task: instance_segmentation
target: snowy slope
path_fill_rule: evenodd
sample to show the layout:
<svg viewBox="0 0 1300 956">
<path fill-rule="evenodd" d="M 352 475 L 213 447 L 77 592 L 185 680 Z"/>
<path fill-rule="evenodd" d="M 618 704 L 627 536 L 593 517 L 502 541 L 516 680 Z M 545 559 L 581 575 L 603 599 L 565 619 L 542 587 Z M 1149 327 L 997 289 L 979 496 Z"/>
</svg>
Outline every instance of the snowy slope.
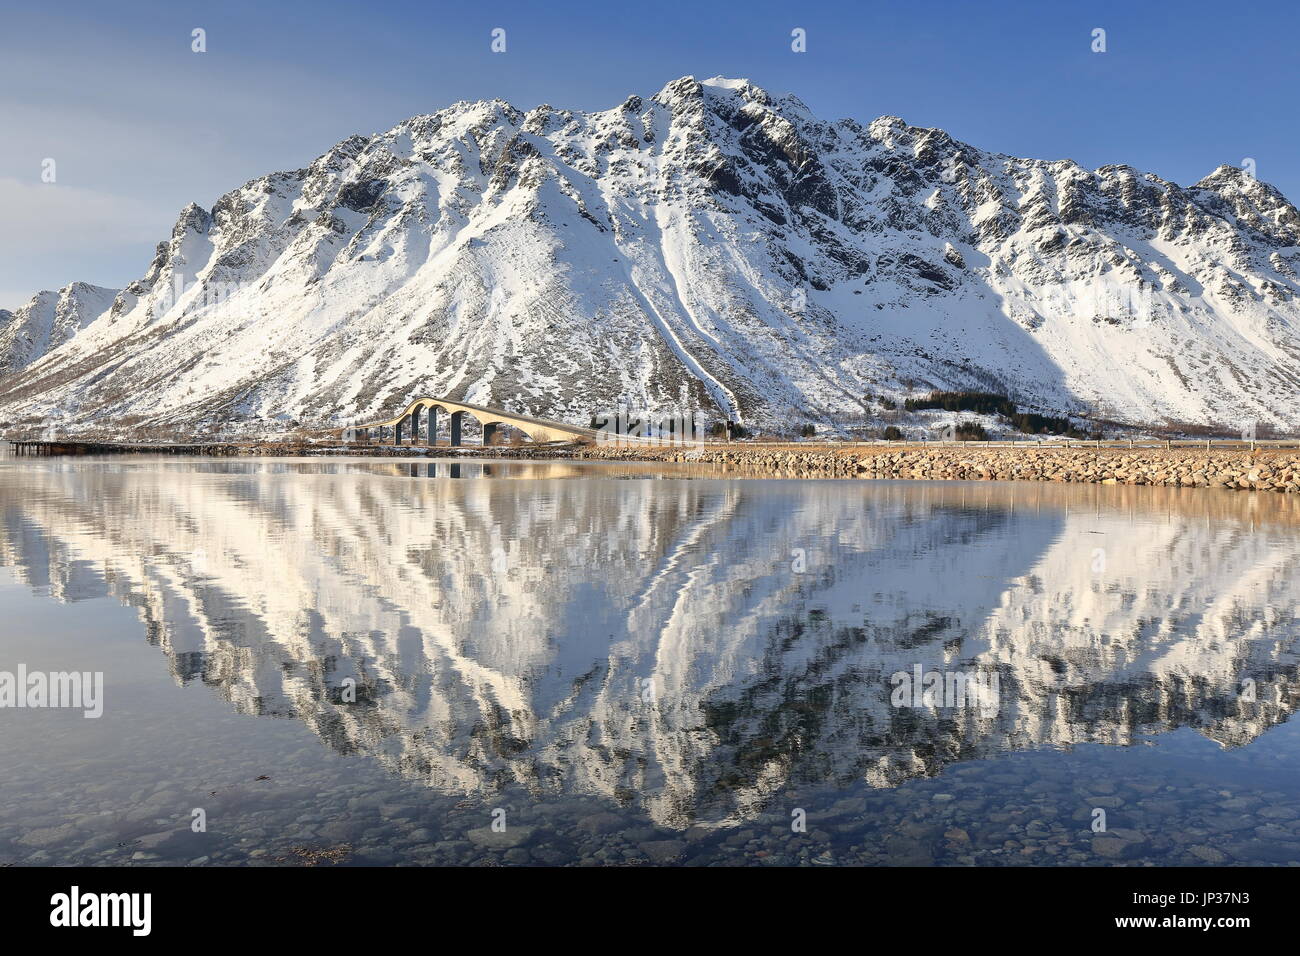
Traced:
<svg viewBox="0 0 1300 956">
<path fill-rule="evenodd" d="M 263 176 L 222 197 L 210 210 L 188 206 L 146 273 L 76 338 L 0 383 L 0 420 L 32 424 L 75 408 L 81 427 L 165 424 L 281 429 L 289 424 L 341 424 L 392 410 L 417 394 L 435 394 L 578 422 L 621 399 L 662 412 L 684 403 L 764 427 L 858 417 L 876 410 L 862 397 L 964 387 L 997 390 L 1043 410 L 1084 412 L 1134 423 L 1270 424 L 1293 429 L 1300 349 L 1300 214 L 1274 189 L 1227 165 L 1188 189 L 1121 165 L 1088 171 L 1067 160 L 1048 162 L 993 154 L 887 116 L 868 124 L 820 121 L 792 96 L 775 99 L 746 81 L 683 78 L 607 111 L 585 114 L 542 105 L 525 113 L 502 101 L 462 102 L 373 136 L 343 140 L 305 169 Z"/>
<path fill-rule="evenodd" d="M 0 309 L 0 375 L 11 373 L 23 368 L 68 341 L 111 307 L 118 291 L 77 282 L 57 291 L 41 291 L 15 312 Z"/>
</svg>

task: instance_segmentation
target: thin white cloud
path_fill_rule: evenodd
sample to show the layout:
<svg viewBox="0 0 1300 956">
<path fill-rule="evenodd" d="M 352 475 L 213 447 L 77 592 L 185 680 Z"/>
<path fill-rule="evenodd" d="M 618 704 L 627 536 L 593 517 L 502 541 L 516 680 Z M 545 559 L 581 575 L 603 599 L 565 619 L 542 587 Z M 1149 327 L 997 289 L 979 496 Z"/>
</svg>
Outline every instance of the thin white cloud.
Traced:
<svg viewBox="0 0 1300 956">
<path fill-rule="evenodd" d="M 122 263 L 103 263 L 104 249 L 133 250 L 129 275 L 141 275 L 148 266 L 147 250 L 167 235 L 168 227 L 159 225 L 176 216 L 150 204 L 112 194 L 55 183 L 27 182 L 9 177 L 0 177 L 0 205 L 6 227 L 0 231 L 0 262 L 6 263 L 4 283 L 0 284 L 0 308 L 14 309 L 24 304 L 39 290 L 57 288 L 74 281 L 105 282 L 104 271 L 111 284 L 121 285 Z"/>
<path fill-rule="evenodd" d="M 119 51 L 133 45 L 110 29 L 105 35 L 76 31 L 39 49 L 8 49 L 0 36 L 0 203 L 6 229 L 0 235 L 0 308 L 13 309 L 37 291 L 80 281 L 119 287 L 144 274 L 156 243 L 166 239 L 179 211 L 192 200 L 208 208 L 220 195 L 259 175 L 306 165 L 344 136 L 386 128 L 371 95 L 339 78 L 321 77 L 301 66 L 242 61 L 228 53 L 190 54 L 187 30 L 177 52 L 138 59 L 120 57 Z M 54 185 L 41 183 L 41 164 L 47 157 L 56 161 L 58 178 Z"/>
<path fill-rule="evenodd" d="M 154 237 L 158 239 L 158 210 L 137 200 L 68 185 L 27 182 L 0 176 L 0 208 L 4 209 L 6 228 L 0 232 L 0 257 L 30 251 L 49 252 L 99 247 L 108 235 L 129 242 Z"/>
</svg>

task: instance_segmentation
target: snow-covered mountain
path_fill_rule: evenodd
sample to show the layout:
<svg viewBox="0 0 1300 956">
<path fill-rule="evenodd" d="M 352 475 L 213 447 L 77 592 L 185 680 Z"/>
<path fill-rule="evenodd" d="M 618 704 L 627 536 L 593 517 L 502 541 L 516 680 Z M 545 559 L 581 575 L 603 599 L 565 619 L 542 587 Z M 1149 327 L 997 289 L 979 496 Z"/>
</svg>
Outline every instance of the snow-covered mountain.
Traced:
<svg viewBox="0 0 1300 956">
<path fill-rule="evenodd" d="M 1050 162 L 991 153 L 896 119 L 821 121 L 793 96 L 775 98 L 745 80 L 684 78 L 604 112 L 584 113 L 544 105 L 525 112 L 499 100 L 458 103 L 376 135 L 346 138 L 305 169 L 262 176 L 220 198 L 210 210 L 188 205 L 147 271 L 78 336 L 0 382 L 0 419 L 21 427 L 62 415 L 69 426 L 342 424 L 393 410 L 417 394 L 435 394 L 578 422 L 621 398 L 654 411 L 689 403 L 763 427 L 879 412 L 865 397 L 968 387 L 1003 392 L 1030 406 L 1140 423 L 1268 424 L 1293 428 L 1300 356 L 1300 213 L 1275 189 L 1228 165 L 1188 188 L 1121 165 L 1087 171 L 1068 159 Z"/>
<path fill-rule="evenodd" d="M 56 291 L 41 291 L 15 312 L 0 309 L 0 375 L 7 375 L 23 368 L 71 339 L 112 305 L 119 291 L 77 282 Z"/>
</svg>

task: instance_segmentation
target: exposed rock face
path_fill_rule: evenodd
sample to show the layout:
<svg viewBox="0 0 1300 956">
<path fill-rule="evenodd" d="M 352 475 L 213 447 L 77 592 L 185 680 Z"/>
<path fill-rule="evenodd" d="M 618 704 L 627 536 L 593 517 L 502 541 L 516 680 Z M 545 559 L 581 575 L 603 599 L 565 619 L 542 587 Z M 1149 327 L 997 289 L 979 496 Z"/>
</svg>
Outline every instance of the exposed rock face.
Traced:
<svg viewBox="0 0 1300 956">
<path fill-rule="evenodd" d="M 1269 424 L 1293 429 L 1300 378 L 1300 213 L 1274 189 L 1227 165 L 1187 189 L 1122 165 L 1086 170 L 1068 160 L 1046 162 L 988 152 L 897 119 L 822 121 L 793 96 L 774 97 L 744 80 L 682 78 L 609 110 L 587 114 L 542 105 L 525 112 L 501 101 L 461 102 L 372 136 L 348 137 L 305 168 L 262 176 L 220 198 L 209 210 L 188 206 L 142 278 L 130 284 L 89 328 L 24 370 L 53 343 L 32 345 L 0 385 L 0 417 L 36 422 L 76 401 L 79 422 L 118 425 L 335 425 L 375 417 L 425 393 L 578 422 L 621 399 L 653 411 L 684 404 L 762 427 L 863 417 L 865 393 L 895 396 L 935 388 L 997 390 L 1034 409 L 1083 412 L 1135 423 Z"/>
</svg>

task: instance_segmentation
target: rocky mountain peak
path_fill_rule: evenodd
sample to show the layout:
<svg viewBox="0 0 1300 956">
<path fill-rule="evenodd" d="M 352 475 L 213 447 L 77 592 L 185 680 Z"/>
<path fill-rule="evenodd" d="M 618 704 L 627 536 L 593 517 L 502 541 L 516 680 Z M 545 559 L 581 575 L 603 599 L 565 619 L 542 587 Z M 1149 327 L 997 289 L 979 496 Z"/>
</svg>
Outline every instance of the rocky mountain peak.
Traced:
<svg viewBox="0 0 1300 956">
<path fill-rule="evenodd" d="M 894 116 L 823 123 L 792 95 L 776 98 L 746 79 L 684 77 L 594 114 L 545 104 L 525 112 L 499 99 L 457 103 L 370 136 L 348 136 L 302 169 L 260 176 L 203 207 L 187 205 L 146 271 L 71 340 L 29 335 L 0 384 L 0 408 L 13 415 L 41 414 L 76 392 L 89 421 L 221 422 L 256 430 L 271 422 L 347 423 L 423 394 L 437 394 L 577 421 L 620 399 L 655 410 L 686 403 L 767 428 L 877 420 L 881 411 L 866 395 L 904 397 L 932 389 L 997 390 L 1031 408 L 1146 424 L 1289 424 L 1300 354 L 1300 215 L 1274 188 L 1226 165 L 1188 188 L 1121 164 L 1086 170 L 1069 159 L 1038 160 L 991 152 Z"/>
</svg>

